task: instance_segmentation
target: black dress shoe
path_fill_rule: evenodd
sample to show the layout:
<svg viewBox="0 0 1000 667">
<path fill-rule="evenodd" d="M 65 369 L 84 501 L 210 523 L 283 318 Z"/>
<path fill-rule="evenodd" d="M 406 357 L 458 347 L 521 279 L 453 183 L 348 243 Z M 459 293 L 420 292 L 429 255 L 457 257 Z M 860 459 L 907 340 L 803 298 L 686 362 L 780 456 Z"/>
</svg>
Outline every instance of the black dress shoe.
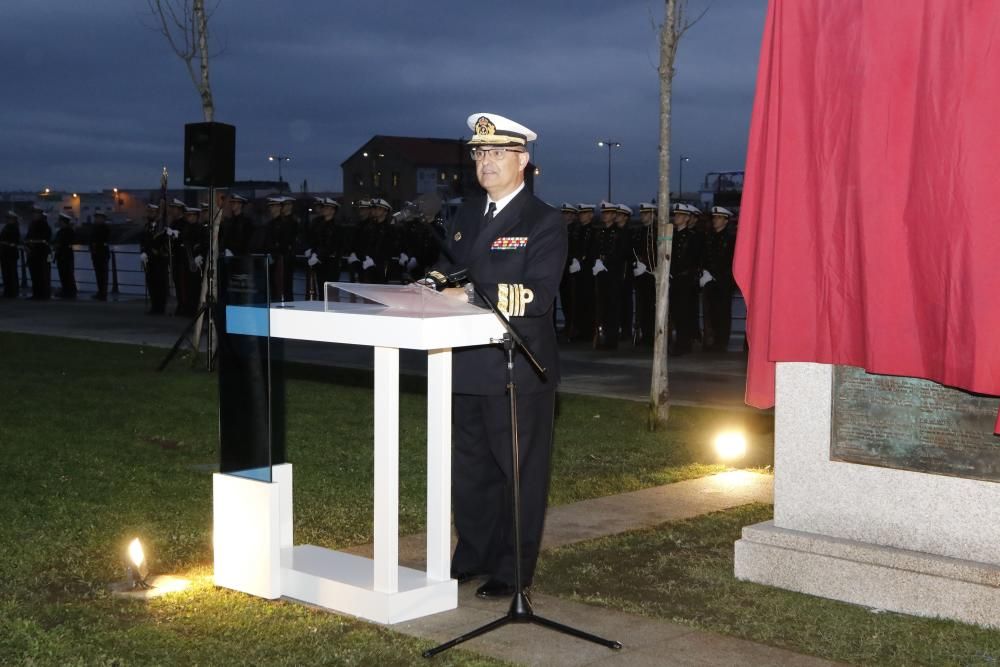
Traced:
<svg viewBox="0 0 1000 667">
<path fill-rule="evenodd" d="M 450 575 L 451 578 L 456 580 L 458 584 L 463 584 L 484 575 L 485 573 L 473 570 L 463 571 L 451 570 Z"/>
<path fill-rule="evenodd" d="M 480 586 L 476 591 L 476 596 L 482 599 L 509 598 L 515 593 L 515 585 L 491 578 L 485 583 Z"/>
</svg>

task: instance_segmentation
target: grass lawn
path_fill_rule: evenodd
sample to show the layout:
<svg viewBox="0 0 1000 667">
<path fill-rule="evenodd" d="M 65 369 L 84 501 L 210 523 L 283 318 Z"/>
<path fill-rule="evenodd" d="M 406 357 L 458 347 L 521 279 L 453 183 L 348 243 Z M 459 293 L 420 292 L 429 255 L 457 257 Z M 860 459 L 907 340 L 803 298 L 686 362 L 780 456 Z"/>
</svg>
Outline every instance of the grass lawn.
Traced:
<svg viewBox="0 0 1000 667">
<path fill-rule="evenodd" d="M 0 333 L 0 453 L 4 462 L 0 501 L 0 664 L 315 663 L 390 665 L 413 663 L 425 644 L 373 625 L 287 603 L 267 602 L 211 587 L 211 477 L 206 470 L 217 461 L 217 379 L 177 359 L 163 374 L 153 371 L 164 350 Z M 371 374 L 292 366 L 288 384 L 288 454 L 295 467 L 295 541 L 337 548 L 372 541 Z M 653 434 L 645 431 L 645 405 L 597 398 L 562 396 L 557 424 L 551 500 L 561 503 L 695 477 L 722 468 L 696 463 L 703 453 L 703 434 L 731 418 L 726 413 L 676 408 L 670 429 Z M 410 391 L 401 397 L 400 523 L 403 534 L 423 529 L 425 425 L 424 396 Z M 122 578 L 120 557 L 128 540 L 137 534 L 146 542 L 154 572 L 194 576 L 193 590 L 147 604 L 110 598 L 105 585 Z M 466 653 L 448 652 L 441 664 L 498 664 Z"/>
<path fill-rule="evenodd" d="M 866 608 L 735 580 L 733 573 L 733 544 L 743 526 L 771 519 L 772 506 L 756 504 L 545 552 L 540 559 L 536 590 L 547 593 L 679 623 L 835 660 L 862 665 L 995 665 L 1000 663 L 1000 632 L 954 622 L 913 617 L 892 613 L 876 613 Z"/>
</svg>

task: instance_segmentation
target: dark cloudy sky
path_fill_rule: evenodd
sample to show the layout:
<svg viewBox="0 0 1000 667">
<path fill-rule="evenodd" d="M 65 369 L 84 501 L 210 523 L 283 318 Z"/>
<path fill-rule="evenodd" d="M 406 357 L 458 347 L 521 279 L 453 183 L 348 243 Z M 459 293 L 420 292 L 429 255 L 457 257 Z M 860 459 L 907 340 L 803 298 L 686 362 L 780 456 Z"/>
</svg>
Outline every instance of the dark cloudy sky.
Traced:
<svg viewBox="0 0 1000 667">
<path fill-rule="evenodd" d="M 313 190 L 341 190 L 340 162 L 374 134 L 451 137 L 466 136 L 465 118 L 472 112 L 491 111 L 513 118 L 539 132 L 535 158 L 543 172 L 536 189 L 547 201 L 602 199 L 607 190 L 607 154 L 595 140 L 609 137 L 624 144 L 613 153 L 614 199 L 635 203 L 655 195 L 658 121 L 657 39 L 652 25 L 663 13 L 662 0 L 513 0 L 485 3 L 391 0 L 222 0 L 213 18 L 215 44 L 224 50 L 211 64 L 217 119 L 237 126 L 237 179 L 277 177 L 267 153 L 292 155 L 283 175 L 296 187 L 305 178 Z M 201 121 L 200 102 L 185 69 L 153 26 L 145 0 L 3 0 L 4 36 L 0 43 L 4 93 L 0 105 L 0 190 L 156 188 L 161 164 L 169 167 L 172 186 L 180 185 L 183 123 Z M 707 171 L 742 169 L 766 0 L 714 0 L 704 18 L 683 37 L 675 77 L 673 153 L 693 156 L 685 168 L 686 190 Z M 709 0 L 690 0 L 690 15 L 697 15 Z"/>
</svg>

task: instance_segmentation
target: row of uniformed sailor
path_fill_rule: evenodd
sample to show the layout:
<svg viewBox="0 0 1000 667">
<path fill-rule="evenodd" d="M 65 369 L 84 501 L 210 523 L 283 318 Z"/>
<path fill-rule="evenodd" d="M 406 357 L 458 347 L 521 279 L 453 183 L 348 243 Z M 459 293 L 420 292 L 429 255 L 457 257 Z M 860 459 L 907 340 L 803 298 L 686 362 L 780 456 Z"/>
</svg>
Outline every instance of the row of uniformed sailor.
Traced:
<svg viewBox="0 0 1000 667">
<path fill-rule="evenodd" d="M 596 348 L 615 348 L 620 337 L 631 338 L 636 344 L 652 344 L 656 283 L 656 205 L 644 202 L 639 205 L 640 225 L 628 225 L 633 211 L 626 205 L 600 202 L 600 223 L 593 223 L 594 205 L 563 203 L 563 217 L 568 226 L 570 250 L 561 287 L 566 337 L 592 340 Z M 703 348 L 724 351 L 728 343 L 733 289 L 732 258 L 735 238 L 730 223 L 732 212 L 722 207 L 713 207 L 711 211 L 711 229 L 703 233 L 695 227 L 701 211 L 690 204 L 679 203 L 672 206 L 675 229 L 671 254 L 670 321 L 677 334 L 670 347 L 672 354 L 683 354 L 691 350 L 692 341 L 703 338 Z M 705 337 L 698 325 L 699 290 L 703 290 L 705 302 Z"/>
</svg>

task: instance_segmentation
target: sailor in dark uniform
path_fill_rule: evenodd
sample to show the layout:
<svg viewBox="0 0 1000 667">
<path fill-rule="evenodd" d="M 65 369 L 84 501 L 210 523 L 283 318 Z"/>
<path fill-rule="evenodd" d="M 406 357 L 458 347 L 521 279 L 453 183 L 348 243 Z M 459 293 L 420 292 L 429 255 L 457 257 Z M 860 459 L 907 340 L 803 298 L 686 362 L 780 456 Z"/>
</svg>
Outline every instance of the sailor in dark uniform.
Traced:
<svg viewBox="0 0 1000 667">
<path fill-rule="evenodd" d="M 616 349 L 618 345 L 618 333 L 620 321 L 620 304 L 624 265 L 624 260 L 620 238 L 624 232 L 616 225 L 619 209 L 617 204 L 605 201 L 600 204 L 601 216 L 601 228 L 592 236 L 590 254 L 593 258 L 592 274 L 594 278 L 593 294 L 595 311 L 595 326 L 593 345 L 594 349 Z"/>
<path fill-rule="evenodd" d="M 724 207 L 714 206 L 711 211 L 711 227 L 705 237 L 704 268 L 701 275 L 700 282 L 704 290 L 706 310 L 704 314 L 707 324 L 706 329 L 711 330 L 711 340 L 706 342 L 707 348 L 713 352 L 726 352 L 730 336 L 732 311 L 732 296 L 735 285 L 732 270 L 735 246 L 735 238 L 730 221 L 733 215 L 732 211 Z"/>
<path fill-rule="evenodd" d="M 697 217 L 700 212 L 696 207 L 683 203 L 673 205 L 674 228 L 669 295 L 671 319 L 676 330 L 676 337 L 673 348 L 670 353 L 676 356 L 691 352 L 693 341 L 699 337 L 699 282 L 703 258 L 703 236 L 696 228 Z"/>
<path fill-rule="evenodd" d="M 399 230 L 391 221 L 391 207 L 387 201 L 377 197 L 371 201 L 371 220 L 360 228 L 356 254 L 361 261 L 359 281 L 363 283 L 385 284 L 389 282 L 399 282 L 402 271 L 398 263 L 399 253 Z"/>
<path fill-rule="evenodd" d="M 466 268 L 479 289 L 516 324 L 548 375 L 543 380 L 521 353 L 516 354 L 515 369 L 520 462 L 522 556 L 522 584 L 531 585 L 541 540 L 549 480 L 555 396 L 559 376 L 556 334 L 551 322 L 567 251 L 567 228 L 559 213 L 524 188 L 524 170 L 529 160 L 526 144 L 537 136 L 528 128 L 493 113 L 476 113 L 467 120 L 474 134 L 469 142 L 479 181 L 488 196 L 468 198 L 449 225 L 446 240 L 450 260 L 442 259 L 430 276 L 454 275 L 455 270 Z M 508 596 L 514 592 L 514 548 L 511 507 L 511 437 L 506 381 L 506 355 L 498 344 L 456 349 L 453 364 L 453 505 L 458 542 L 452 561 L 452 575 L 460 581 L 484 574 L 490 578 L 476 590 L 479 597 Z M 473 292 L 467 287 L 446 289 L 447 294 L 466 301 Z"/>
<path fill-rule="evenodd" d="M 634 312 L 633 307 L 634 279 L 632 270 L 634 265 L 634 258 L 632 250 L 633 243 L 632 239 L 634 231 L 630 224 L 633 213 L 632 208 L 624 204 L 618 204 L 615 221 L 615 226 L 617 230 L 617 253 L 620 263 L 618 279 L 619 283 L 618 311 L 619 315 L 618 334 L 620 340 L 633 341 Z"/>
<path fill-rule="evenodd" d="M 209 225 L 203 219 L 203 211 L 201 207 L 186 207 L 185 212 L 185 223 L 180 236 L 187 260 L 187 276 L 185 284 L 187 291 L 185 303 L 186 307 L 184 314 L 194 316 L 197 312 L 200 305 L 202 283 L 206 258 L 208 253 L 208 245 Z"/>
<path fill-rule="evenodd" d="M 193 315 L 195 306 L 188 303 L 191 290 L 189 286 L 190 276 L 188 251 L 183 242 L 183 233 L 187 222 L 185 216 L 186 204 L 179 199 L 175 198 L 169 203 L 170 218 L 166 232 L 169 239 L 170 272 L 173 280 L 173 286 L 176 302 L 175 315 L 182 316 Z"/>
<path fill-rule="evenodd" d="M 160 207 L 155 204 L 146 204 L 146 223 L 140 236 L 140 260 L 146 276 L 147 290 L 150 302 L 149 314 L 164 314 L 169 291 L 169 253 L 168 244 L 169 238 L 162 223 Z"/>
<path fill-rule="evenodd" d="M 575 280 L 575 275 L 581 268 L 578 249 L 579 237 L 578 208 L 573 204 L 564 201 L 561 207 L 562 216 L 567 228 L 568 242 L 568 252 L 566 265 L 561 280 L 559 292 L 559 299 L 564 321 L 562 333 L 568 340 L 572 340 L 574 336 L 574 325 Z"/>
<path fill-rule="evenodd" d="M 243 212 L 248 199 L 238 194 L 233 194 L 228 197 L 229 210 L 228 215 L 224 216 L 220 224 L 218 244 L 220 257 L 244 256 L 248 254 L 253 225 L 251 219 Z"/>
<path fill-rule="evenodd" d="M 280 273 L 280 285 L 279 296 L 284 301 L 294 301 L 294 274 L 296 255 L 296 246 L 299 229 L 299 223 L 295 209 L 297 201 L 293 196 L 283 196 L 281 204 L 281 213 L 276 227 L 272 229 L 275 257 Z"/>
<path fill-rule="evenodd" d="M 52 232 L 44 212 L 40 207 L 34 206 L 33 211 L 33 219 L 29 225 L 25 238 L 28 254 L 28 268 L 30 273 L 32 285 L 32 300 L 46 300 L 50 298 L 50 289 L 51 273 L 50 260 Z"/>
<path fill-rule="evenodd" d="M 652 345 L 655 338 L 656 279 L 657 253 L 656 241 L 657 237 L 656 204 L 643 202 L 639 206 L 641 224 L 633 236 L 633 257 L 632 272 L 635 288 L 636 330 L 634 334 L 634 340 L 637 345 Z"/>
<path fill-rule="evenodd" d="M 72 246 L 75 240 L 75 235 L 72 225 L 72 217 L 64 212 L 58 215 L 59 227 L 54 237 L 54 255 L 60 282 L 59 298 L 68 299 L 75 299 L 77 295 L 77 286 L 74 273 L 75 269 L 75 260 Z"/>
<path fill-rule="evenodd" d="M 0 272 L 3 282 L 3 298 L 17 298 L 19 294 L 19 287 L 17 271 L 18 255 L 21 238 L 19 226 L 19 219 L 15 211 L 7 211 L 6 216 L 6 221 L 0 232 Z"/>
<path fill-rule="evenodd" d="M 340 204 L 333 198 L 317 198 L 316 205 L 320 213 L 312 222 L 307 237 L 308 247 L 305 252 L 307 260 L 307 277 L 306 300 L 325 300 L 324 286 L 326 282 L 339 282 L 342 247 L 341 229 L 335 220 Z"/>
<path fill-rule="evenodd" d="M 570 271 L 574 268 L 572 260 L 576 259 L 580 269 L 572 273 L 575 278 L 574 335 L 579 339 L 590 342 L 593 338 L 594 328 L 594 276 L 592 272 L 594 259 L 591 253 L 595 234 L 600 230 L 598 224 L 593 222 L 595 205 L 590 203 L 578 203 L 578 226 L 576 230 L 576 239 L 571 241 L 570 249 L 572 254 Z"/>
</svg>

